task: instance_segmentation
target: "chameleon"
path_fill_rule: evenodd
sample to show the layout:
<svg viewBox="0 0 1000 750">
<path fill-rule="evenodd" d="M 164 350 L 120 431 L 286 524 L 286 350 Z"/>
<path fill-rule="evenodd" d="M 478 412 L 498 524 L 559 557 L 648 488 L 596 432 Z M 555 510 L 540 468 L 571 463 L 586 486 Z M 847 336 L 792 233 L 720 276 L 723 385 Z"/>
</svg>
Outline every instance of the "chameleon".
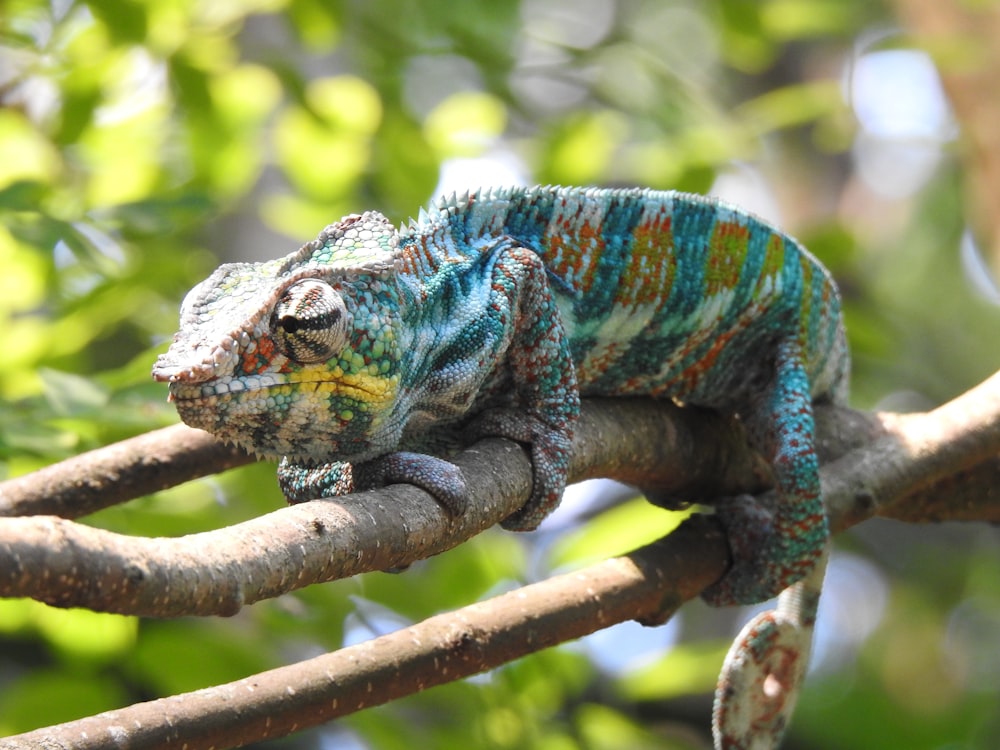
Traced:
<svg viewBox="0 0 1000 750">
<path fill-rule="evenodd" d="M 747 211 L 716 199 L 673 191 L 544 186 L 482 189 L 439 199 L 399 229 L 374 210 L 342 218 L 294 253 L 263 263 L 226 263 L 188 293 L 181 306 L 180 330 L 153 368 L 153 378 L 165 382 L 182 420 L 265 458 L 280 458 L 278 484 L 292 503 L 400 482 L 421 486 L 452 516 L 465 512 L 465 482 L 446 452 L 458 442 L 489 435 L 509 438 L 529 448 L 534 480 L 529 500 L 501 525 L 516 531 L 533 530 L 561 500 L 581 396 L 650 396 L 718 410 L 742 421 L 750 443 L 772 466 L 775 491 L 758 500 L 746 495 L 715 501 L 715 512 L 726 531 L 733 561 L 725 576 L 702 594 L 714 606 L 761 602 L 785 591 L 777 609 L 750 622 L 727 658 L 714 706 L 717 748 L 771 747 L 779 741 L 808 652 L 829 535 L 814 446 L 813 403 L 846 401 L 849 364 L 839 293 L 830 273 L 795 239 Z"/>
</svg>

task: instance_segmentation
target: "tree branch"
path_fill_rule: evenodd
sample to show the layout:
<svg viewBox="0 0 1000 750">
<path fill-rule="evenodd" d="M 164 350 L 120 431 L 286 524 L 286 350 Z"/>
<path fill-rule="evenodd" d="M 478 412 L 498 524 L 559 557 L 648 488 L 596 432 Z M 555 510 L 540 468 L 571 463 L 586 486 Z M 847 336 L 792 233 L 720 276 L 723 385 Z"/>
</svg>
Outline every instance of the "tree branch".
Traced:
<svg viewBox="0 0 1000 750">
<path fill-rule="evenodd" d="M 467 479 L 471 497 L 470 511 L 460 519 L 449 519 L 431 497 L 416 487 L 401 485 L 331 500 L 315 501 L 294 506 L 224 529 L 172 539 L 130 537 L 47 516 L 0 519 L 0 596 L 28 596 L 56 605 L 152 616 L 231 615 L 244 605 L 313 584 L 368 571 L 402 567 L 460 544 L 519 508 L 530 491 L 530 465 L 524 452 L 511 442 L 488 439 L 455 458 Z M 834 527 L 839 530 L 876 514 L 915 520 L 963 519 L 998 520 L 1000 512 L 992 493 L 978 498 L 963 494 L 957 504 L 940 490 L 960 488 L 959 479 L 979 488 L 996 479 L 1000 439 L 1000 376 L 995 376 L 968 394 L 926 415 L 872 417 L 844 409 L 825 408 L 819 412 L 823 451 L 827 458 L 855 448 L 823 471 L 824 493 Z M 609 476 L 690 499 L 717 497 L 767 486 L 766 469 L 748 449 L 738 423 L 711 413 L 639 399 L 588 402 L 578 430 L 572 477 Z M 923 518 L 911 511 L 910 502 L 920 505 Z"/>
<path fill-rule="evenodd" d="M 522 505 L 530 493 L 531 469 L 526 453 L 512 442 L 487 439 L 454 458 L 465 475 L 471 498 L 469 513 L 451 520 L 430 496 L 414 486 L 400 485 L 339 498 L 294 505 L 225 529 L 175 538 L 133 538 L 46 515 L 0 519 L 0 596 L 28 596 L 59 606 L 81 606 L 96 610 L 153 616 L 232 615 L 243 605 L 312 584 L 374 570 L 397 568 L 452 548 L 503 519 Z M 656 477 L 655 468 L 660 465 L 662 477 L 656 486 L 671 486 L 668 480 L 688 477 L 695 487 L 709 488 L 713 479 L 732 491 L 747 486 L 746 471 L 756 487 L 762 485 L 760 462 L 746 450 L 742 433 L 732 421 L 708 413 L 635 399 L 602 406 L 589 404 L 579 430 L 578 450 L 573 469 L 575 477 L 619 475 L 628 480 Z"/>
<path fill-rule="evenodd" d="M 242 451 L 226 446 L 207 433 L 178 424 L 84 453 L 24 476 L 0 482 L 0 516 L 54 515 L 66 518 L 77 518 L 107 507 L 203 476 L 252 462 L 253 458 Z"/>
<path fill-rule="evenodd" d="M 490 669 L 523 656 L 635 617 L 651 624 L 666 620 L 681 604 L 720 576 L 725 569 L 726 545 L 720 529 L 709 518 L 692 519 L 667 538 L 627 556 L 606 561 L 577 572 L 556 577 L 341 650 L 224 685 L 160 699 L 0 740 L 0 749 L 71 748 L 82 750 L 126 746 L 133 750 L 174 746 L 191 749 L 241 746 L 248 743 L 286 735 L 356 711 Z"/>
<path fill-rule="evenodd" d="M 978 494 L 997 477 L 1000 453 L 1000 372 L 962 395 L 929 413 L 904 415 L 885 414 L 880 417 L 885 433 L 869 445 L 850 452 L 824 468 L 822 492 L 834 528 L 845 528 L 874 515 L 916 522 L 951 520 L 1000 521 L 1000 507 L 994 500 L 997 491 L 993 489 L 987 494 Z M 923 509 L 922 515 L 913 511 L 916 505 Z M 959 480 L 971 486 L 964 489 Z"/>
</svg>

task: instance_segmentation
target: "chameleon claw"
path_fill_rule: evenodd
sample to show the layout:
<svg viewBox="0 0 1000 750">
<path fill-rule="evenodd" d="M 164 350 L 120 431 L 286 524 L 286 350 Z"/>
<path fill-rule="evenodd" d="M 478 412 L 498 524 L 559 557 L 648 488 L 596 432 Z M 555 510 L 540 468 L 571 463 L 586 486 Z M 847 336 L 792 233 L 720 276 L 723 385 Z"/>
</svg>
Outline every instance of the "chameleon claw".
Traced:
<svg viewBox="0 0 1000 750">
<path fill-rule="evenodd" d="M 370 486 L 393 483 L 404 483 L 416 485 L 431 494 L 446 513 L 453 518 L 461 517 L 468 509 L 468 492 L 462 472 L 455 464 L 433 456 L 414 452 L 400 451 L 360 465 L 356 468 L 363 476 L 370 465 L 378 462 L 382 480 Z"/>
<path fill-rule="evenodd" d="M 565 487 L 571 448 L 572 436 L 570 429 L 554 429 L 538 418 L 509 410 L 497 410 L 486 412 L 476 419 L 469 432 L 477 437 L 492 436 L 510 439 L 529 447 L 533 470 L 533 482 L 531 496 L 524 506 L 501 522 L 503 528 L 510 531 L 526 532 L 536 529 L 543 519 L 558 505 Z"/>
</svg>

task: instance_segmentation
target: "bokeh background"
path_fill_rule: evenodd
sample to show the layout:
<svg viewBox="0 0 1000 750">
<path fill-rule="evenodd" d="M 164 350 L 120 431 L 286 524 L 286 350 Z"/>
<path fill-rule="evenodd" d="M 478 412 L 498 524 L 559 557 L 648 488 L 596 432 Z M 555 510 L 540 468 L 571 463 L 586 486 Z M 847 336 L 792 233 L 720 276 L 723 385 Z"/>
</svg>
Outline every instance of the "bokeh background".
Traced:
<svg viewBox="0 0 1000 750">
<path fill-rule="evenodd" d="M 219 0 L 5 0 L 0 18 L 0 474 L 11 477 L 91 448 L 177 421 L 149 367 L 174 331 L 182 295 L 220 262 L 283 256 L 343 214 L 374 208 L 402 223 L 433 196 L 480 185 L 553 183 L 645 186 L 716 193 L 786 227 L 827 264 L 842 285 L 853 355 L 852 404 L 865 409 L 926 410 L 960 393 L 1000 367 L 998 291 L 988 261 L 996 237 L 971 174 L 991 157 L 962 138 L 968 126 L 941 84 L 951 71 L 988 70 L 998 4 L 936 0 L 577 0 Z M 676 520 L 617 486 L 576 487 L 562 509 L 537 534 L 515 535 L 496 530 L 398 575 L 371 574 L 259 603 L 232 618 L 159 621 L 51 609 L 30 601 L 0 601 L 0 736 L 155 697 L 223 682 L 339 647 L 647 541 L 665 532 Z M 873 521 L 837 539 L 812 668 L 786 748 L 988 750 L 1000 746 L 1000 535 L 983 524 L 915 526 Z M 722 656 L 748 610 L 715 611 L 693 602 L 665 628 L 623 625 L 480 676 L 266 745 L 287 748 L 705 748 L 711 692 Z M 174 535 L 221 527 L 281 506 L 272 465 L 260 464 L 170 490 L 87 518 L 89 523 L 136 535 Z M 997 80 L 986 74 L 971 100 L 998 98 Z M 932 33 L 951 18 L 973 19 L 942 40 Z"/>
</svg>

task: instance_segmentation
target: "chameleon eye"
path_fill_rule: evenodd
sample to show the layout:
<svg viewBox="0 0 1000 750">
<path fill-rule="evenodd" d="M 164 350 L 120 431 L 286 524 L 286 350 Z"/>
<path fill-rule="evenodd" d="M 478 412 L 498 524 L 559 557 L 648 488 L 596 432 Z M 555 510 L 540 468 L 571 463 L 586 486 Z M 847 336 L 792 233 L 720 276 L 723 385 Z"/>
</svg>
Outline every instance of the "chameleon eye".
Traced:
<svg viewBox="0 0 1000 750">
<path fill-rule="evenodd" d="M 287 357 L 301 364 L 323 362 L 345 346 L 347 337 L 348 315 L 342 296 L 326 283 L 315 279 L 307 279 L 289 286 L 281 296 L 274 310 L 271 321 L 271 329 L 278 347 Z"/>
</svg>

